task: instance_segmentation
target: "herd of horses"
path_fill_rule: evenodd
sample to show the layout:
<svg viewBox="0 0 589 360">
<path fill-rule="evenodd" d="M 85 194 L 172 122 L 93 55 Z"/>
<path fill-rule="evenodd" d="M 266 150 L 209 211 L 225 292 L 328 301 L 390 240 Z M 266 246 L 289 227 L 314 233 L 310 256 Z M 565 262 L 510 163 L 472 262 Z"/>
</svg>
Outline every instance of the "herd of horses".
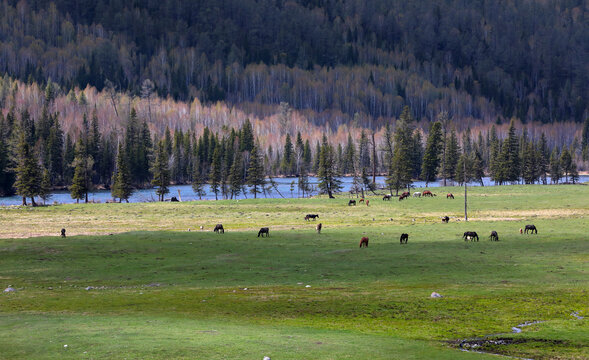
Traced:
<svg viewBox="0 0 589 360">
<path fill-rule="evenodd" d="M 465 231 L 462 237 L 465 241 L 479 241 L 479 236 L 476 231 Z M 529 224 L 523 229 L 519 228 L 520 234 L 537 234 L 537 229 L 535 225 Z M 415 192 L 412 197 L 433 197 L 437 195 L 428 190 L 421 192 Z M 257 237 L 269 237 L 269 227 L 262 227 L 258 232 Z M 492 230 L 488 238 L 492 241 L 499 241 L 498 231 Z M 216 224 L 213 231 L 218 234 L 224 234 L 224 228 L 222 224 Z M 400 237 L 400 244 L 408 244 L 409 234 L 405 233 L 402 233 Z M 319 214 L 307 214 L 303 219 L 306 221 L 319 219 Z M 362 237 L 359 246 L 360 248 L 364 247 L 368 247 L 369 237 Z M 403 192 L 399 197 L 399 201 L 410 197 L 410 192 Z M 389 194 L 383 195 L 383 201 L 390 201 L 393 196 Z M 322 229 L 322 223 L 318 223 L 315 228 L 318 234 L 320 234 Z M 442 223 L 449 223 L 450 218 L 447 216 L 441 217 Z M 347 206 L 356 206 L 356 200 L 350 199 Z M 362 198 L 358 201 L 369 206 L 369 201 Z M 446 199 L 454 199 L 454 196 L 451 192 L 446 195 Z M 66 230 L 61 228 L 61 236 L 65 237 Z M 201 231 L 203 228 L 201 225 Z"/>
</svg>

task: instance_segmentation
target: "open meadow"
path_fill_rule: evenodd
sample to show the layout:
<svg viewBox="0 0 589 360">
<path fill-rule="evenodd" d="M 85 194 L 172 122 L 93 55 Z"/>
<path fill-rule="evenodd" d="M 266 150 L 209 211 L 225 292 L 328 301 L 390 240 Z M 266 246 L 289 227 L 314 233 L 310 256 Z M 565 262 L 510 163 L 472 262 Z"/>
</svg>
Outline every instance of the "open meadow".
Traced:
<svg viewBox="0 0 589 360">
<path fill-rule="evenodd" d="M 173 203 L 63 205 L 33 208 L 9 207 L 0 209 L 0 283 L 3 289 L 10 285 L 17 291 L 0 294 L 0 358 L 15 359 L 170 359 L 262 359 L 265 355 L 275 359 L 488 359 L 498 358 L 484 352 L 536 359 L 589 359 L 589 185 L 540 186 L 538 185 L 469 188 L 469 222 L 464 221 L 464 188 L 431 188 L 438 197 L 383 201 L 381 196 L 369 196 L 370 205 L 347 206 L 348 196 L 341 194 L 337 198 L 232 200 Z M 465 242 L 461 235 L 466 231 L 477 231 L 480 242 Z M 536 224 L 538 235 L 519 234 L 526 224 Z M 261 226 L 270 227 L 270 238 L 255 236 Z M 223 223 L 226 234 L 216 234 L 211 231 L 216 223 Z M 368 249 L 357 247 L 362 236 L 370 237 Z M 408 245 L 399 244 L 400 233 L 409 233 Z M 488 240 L 492 229 L 499 233 L 499 242 Z M 305 214 L 319 214 L 317 221 L 304 221 Z M 60 228 L 67 228 L 68 238 L 59 237 Z M 321 221 L 324 230 L 317 235 L 315 225 Z M 439 218 L 448 215 L 451 221 L 444 225 Z M 453 192 L 456 200 L 446 199 L 446 192 Z M 434 290 L 443 298 L 429 298 Z"/>
</svg>

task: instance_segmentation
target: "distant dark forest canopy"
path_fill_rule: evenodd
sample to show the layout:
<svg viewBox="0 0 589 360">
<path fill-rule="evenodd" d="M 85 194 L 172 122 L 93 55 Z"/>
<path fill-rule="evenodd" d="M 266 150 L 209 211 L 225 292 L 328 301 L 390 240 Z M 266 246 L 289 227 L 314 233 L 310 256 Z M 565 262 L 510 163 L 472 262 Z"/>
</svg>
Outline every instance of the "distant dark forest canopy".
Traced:
<svg viewBox="0 0 589 360">
<path fill-rule="evenodd" d="M 359 116 L 364 125 L 383 125 L 383 119 L 399 116 L 404 105 L 410 105 L 414 118 L 434 120 L 439 111 L 448 111 L 456 119 L 477 118 L 489 122 L 516 117 L 524 121 L 558 122 L 563 121 L 583 121 L 589 112 L 589 5 L 586 0 L 517 1 L 407 0 L 222 0 L 181 1 L 177 0 L 120 1 L 72 0 L 4 0 L 0 5 L 0 71 L 28 82 L 44 83 L 49 78 L 66 88 L 95 86 L 100 90 L 110 81 L 120 90 L 138 94 L 145 79 L 152 79 L 159 95 L 187 101 L 195 97 L 205 101 L 224 100 L 260 112 L 268 105 L 288 102 L 292 107 L 308 112 L 310 119 L 319 124 L 334 118 L 344 122 Z"/>
</svg>

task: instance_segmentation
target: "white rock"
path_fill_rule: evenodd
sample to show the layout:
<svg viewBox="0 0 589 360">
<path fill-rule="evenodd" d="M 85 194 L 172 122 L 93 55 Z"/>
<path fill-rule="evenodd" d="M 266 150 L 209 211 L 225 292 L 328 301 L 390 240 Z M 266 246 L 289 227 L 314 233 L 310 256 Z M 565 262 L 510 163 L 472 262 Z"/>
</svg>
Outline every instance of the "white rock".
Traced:
<svg viewBox="0 0 589 360">
<path fill-rule="evenodd" d="M 304 287 L 309 288 L 311 287 L 311 285 L 307 285 Z"/>
<path fill-rule="evenodd" d="M 65 343 L 64 348 L 67 349 L 68 347 L 67 343 L 66 345 Z"/>
<path fill-rule="evenodd" d="M 443 296 L 436 292 L 431 292 L 433 293 L 429 296 L 432 298 L 442 298 Z"/>
<path fill-rule="evenodd" d="M 16 289 L 11 287 L 7 287 L 4 291 L 5 293 L 10 292 L 16 292 Z"/>
<path fill-rule="evenodd" d="M 271 358 L 267 356 L 265 356 L 264 355 L 263 360 L 271 360 Z"/>
<path fill-rule="evenodd" d="M 88 291 L 90 290 L 93 290 L 95 288 L 93 286 L 89 286 L 84 289 Z"/>
</svg>

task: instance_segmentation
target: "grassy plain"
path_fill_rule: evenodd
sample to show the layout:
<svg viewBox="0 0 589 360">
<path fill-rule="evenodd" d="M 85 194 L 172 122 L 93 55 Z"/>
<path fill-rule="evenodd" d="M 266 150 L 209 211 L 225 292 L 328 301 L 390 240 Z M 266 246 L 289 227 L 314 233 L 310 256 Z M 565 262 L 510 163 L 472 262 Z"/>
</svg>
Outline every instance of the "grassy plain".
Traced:
<svg viewBox="0 0 589 360">
<path fill-rule="evenodd" d="M 1 284 L 18 288 L 17 292 L 0 294 L 0 358 L 139 358 L 260 359 L 266 355 L 274 359 L 454 359 L 497 358 L 486 354 L 458 351 L 460 340 L 488 336 L 503 340 L 507 345 L 482 345 L 485 351 L 537 359 L 589 359 L 589 237 L 589 186 L 507 186 L 469 189 L 469 222 L 458 221 L 463 214 L 463 190 L 459 188 L 433 189 L 439 197 L 386 202 L 370 196 L 370 206 L 348 207 L 345 195 L 337 199 L 267 199 L 211 202 L 68 205 L 35 208 L 4 208 L 0 214 L 0 272 Z M 320 236 L 314 232 L 315 222 L 304 222 L 305 213 L 318 213 L 325 229 Z M 539 229 L 539 235 L 519 235 L 519 228 L 533 222 Z M 463 242 L 460 235 L 467 230 L 479 232 L 480 242 Z M 512 335 L 511 328 L 527 321 L 542 321 Z M 270 226 L 270 238 L 256 238 L 259 226 Z M 220 236 L 210 231 L 215 223 L 222 222 L 227 232 Z M 499 232 L 500 242 L 491 242 L 486 238 L 492 229 Z M 368 249 L 357 248 L 361 236 L 370 237 Z M 399 245 L 399 234 L 410 233 L 408 245 Z M 70 235 L 64 239 L 53 236 L 64 226 Z M 439 300 L 428 297 L 433 290 L 445 296 Z M 439 219 L 446 214 L 452 218 L 449 224 L 442 224 Z M 454 192 L 456 200 L 446 200 L 445 192 Z"/>
</svg>

